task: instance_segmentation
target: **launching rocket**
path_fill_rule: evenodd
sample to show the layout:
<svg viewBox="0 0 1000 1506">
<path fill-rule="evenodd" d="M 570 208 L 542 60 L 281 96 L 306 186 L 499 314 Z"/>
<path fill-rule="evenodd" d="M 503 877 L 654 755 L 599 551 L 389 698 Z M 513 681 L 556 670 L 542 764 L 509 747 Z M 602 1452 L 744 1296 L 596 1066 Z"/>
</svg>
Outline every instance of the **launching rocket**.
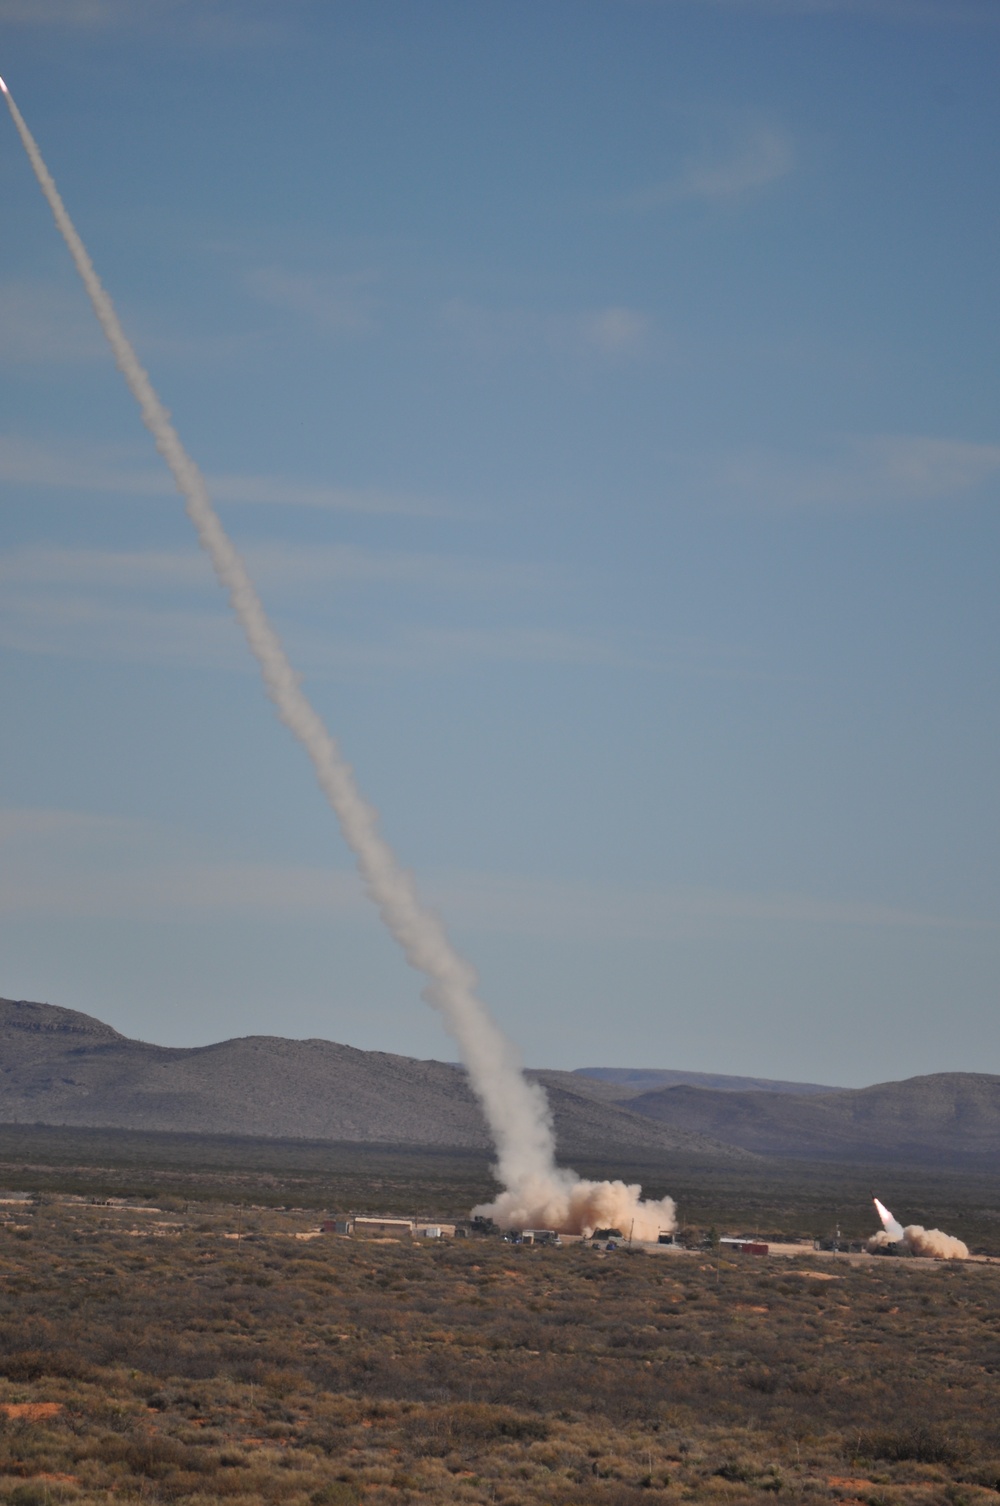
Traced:
<svg viewBox="0 0 1000 1506">
<path fill-rule="evenodd" d="M 873 1201 L 883 1227 L 889 1239 L 893 1242 L 901 1242 L 904 1238 L 904 1229 L 885 1206 L 873 1193 Z"/>
</svg>

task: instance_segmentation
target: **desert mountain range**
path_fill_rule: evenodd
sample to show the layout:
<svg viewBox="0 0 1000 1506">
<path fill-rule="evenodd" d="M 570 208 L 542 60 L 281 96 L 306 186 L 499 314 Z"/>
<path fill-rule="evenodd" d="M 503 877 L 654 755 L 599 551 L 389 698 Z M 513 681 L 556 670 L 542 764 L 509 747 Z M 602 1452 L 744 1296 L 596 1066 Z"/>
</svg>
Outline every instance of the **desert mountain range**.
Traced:
<svg viewBox="0 0 1000 1506">
<path fill-rule="evenodd" d="M 0 1122 L 25 1122 L 406 1145 L 490 1147 L 488 1132 L 463 1070 L 453 1064 L 358 1049 L 319 1039 L 299 1040 L 253 1035 L 195 1048 L 168 1048 L 129 1039 L 94 1017 L 48 1004 L 0 1000 Z M 617 1089 L 571 1072 L 536 1073 L 548 1089 L 561 1150 L 597 1155 L 609 1147 L 647 1156 L 679 1151 L 746 1158 L 747 1153 L 630 1110 L 617 1101 Z"/>
<path fill-rule="evenodd" d="M 488 1147 L 489 1136 L 462 1069 L 454 1064 L 362 1050 L 324 1040 L 253 1036 L 192 1048 L 168 1048 L 129 1039 L 96 1018 L 68 1009 L 25 1001 L 0 1000 L 0 1123 L 22 1122 L 406 1145 Z M 574 1072 L 534 1071 L 549 1095 L 562 1156 L 628 1153 L 643 1160 L 681 1154 L 747 1162 L 763 1157 L 985 1165 L 1000 1154 L 1000 1075 L 943 1073 L 856 1090 L 666 1070 L 585 1068 Z"/>
</svg>

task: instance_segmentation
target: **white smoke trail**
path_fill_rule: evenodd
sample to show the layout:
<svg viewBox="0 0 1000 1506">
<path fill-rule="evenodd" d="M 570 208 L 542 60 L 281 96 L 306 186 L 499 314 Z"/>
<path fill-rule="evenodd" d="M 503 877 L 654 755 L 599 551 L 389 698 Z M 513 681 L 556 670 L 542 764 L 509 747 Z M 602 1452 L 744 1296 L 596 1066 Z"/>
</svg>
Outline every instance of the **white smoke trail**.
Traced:
<svg viewBox="0 0 1000 1506">
<path fill-rule="evenodd" d="M 377 829 L 376 814 L 360 794 L 351 768 L 303 691 L 236 548 L 226 534 L 210 500 L 202 474 L 184 448 L 145 371 L 126 336 L 34 140 L 2 79 L 0 87 L 41 189 L 74 262 L 115 359 L 182 496 L 191 519 L 260 668 L 265 687 L 279 717 L 302 744 L 357 862 L 368 892 L 409 963 L 427 978 L 422 997 L 438 1010 L 458 1046 L 497 1147 L 499 1178 L 519 1208 L 540 1212 L 556 1198 L 565 1200 L 580 1183 L 574 1173 L 556 1168 L 551 1114 L 543 1089 L 525 1079 L 516 1047 L 500 1030 L 477 995 L 475 970 L 453 949 L 438 917 L 421 903 L 413 882 Z M 640 1189 L 628 1189 L 637 1204 Z"/>
</svg>

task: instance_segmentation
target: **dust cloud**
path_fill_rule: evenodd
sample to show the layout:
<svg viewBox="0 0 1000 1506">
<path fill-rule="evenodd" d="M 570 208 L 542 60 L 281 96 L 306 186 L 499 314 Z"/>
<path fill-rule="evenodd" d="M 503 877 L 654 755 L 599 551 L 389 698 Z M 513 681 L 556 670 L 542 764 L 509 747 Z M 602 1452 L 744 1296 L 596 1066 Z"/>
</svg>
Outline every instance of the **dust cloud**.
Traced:
<svg viewBox="0 0 1000 1506">
<path fill-rule="evenodd" d="M 918 1225 L 909 1225 L 904 1229 L 904 1243 L 915 1255 L 926 1256 L 949 1260 L 968 1260 L 970 1251 L 964 1242 L 937 1229 L 927 1229 Z"/>
<path fill-rule="evenodd" d="M 969 1249 L 964 1242 L 937 1229 L 927 1229 L 919 1225 L 908 1225 L 902 1231 L 902 1237 L 898 1239 L 892 1238 L 884 1229 L 879 1231 L 867 1241 L 868 1249 L 873 1252 L 889 1248 L 901 1248 L 921 1257 L 963 1261 L 970 1258 Z"/>
<path fill-rule="evenodd" d="M 590 1235 L 597 1228 L 617 1228 L 622 1235 L 641 1241 L 655 1241 L 660 1232 L 672 1232 L 676 1227 L 675 1201 L 668 1197 L 658 1200 L 641 1200 L 641 1186 L 616 1180 L 597 1182 L 580 1178 L 574 1173 L 555 1168 L 540 1178 L 527 1177 L 517 1180 L 492 1203 L 474 1211 L 490 1217 L 502 1227 L 552 1229 L 562 1233 Z"/>
</svg>

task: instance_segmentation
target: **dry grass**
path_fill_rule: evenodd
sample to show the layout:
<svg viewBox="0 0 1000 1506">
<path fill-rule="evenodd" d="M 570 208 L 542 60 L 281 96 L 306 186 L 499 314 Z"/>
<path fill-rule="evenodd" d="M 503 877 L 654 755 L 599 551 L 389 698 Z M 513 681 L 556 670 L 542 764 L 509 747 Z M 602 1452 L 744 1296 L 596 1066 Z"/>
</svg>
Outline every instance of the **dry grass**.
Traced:
<svg viewBox="0 0 1000 1506">
<path fill-rule="evenodd" d="M 279 1502 L 294 1506 L 435 1502 L 621 1506 L 627 1502 L 850 1501 L 927 1504 L 996 1501 L 1000 1487 L 1000 1267 L 885 1260 L 860 1267 L 836 1266 L 840 1280 L 808 1279 L 775 1261 L 615 1254 L 582 1249 L 520 1249 L 485 1242 L 403 1243 L 295 1239 L 306 1217 L 254 1209 L 241 1216 L 251 1238 L 236 1250 L 233 1209 L 159 1219 L 80 1206 L 48 1205 L 19 1212 L 0 1236 L 0 1498 L 26 1506 L 48 1502 Z"/>
</svg>

